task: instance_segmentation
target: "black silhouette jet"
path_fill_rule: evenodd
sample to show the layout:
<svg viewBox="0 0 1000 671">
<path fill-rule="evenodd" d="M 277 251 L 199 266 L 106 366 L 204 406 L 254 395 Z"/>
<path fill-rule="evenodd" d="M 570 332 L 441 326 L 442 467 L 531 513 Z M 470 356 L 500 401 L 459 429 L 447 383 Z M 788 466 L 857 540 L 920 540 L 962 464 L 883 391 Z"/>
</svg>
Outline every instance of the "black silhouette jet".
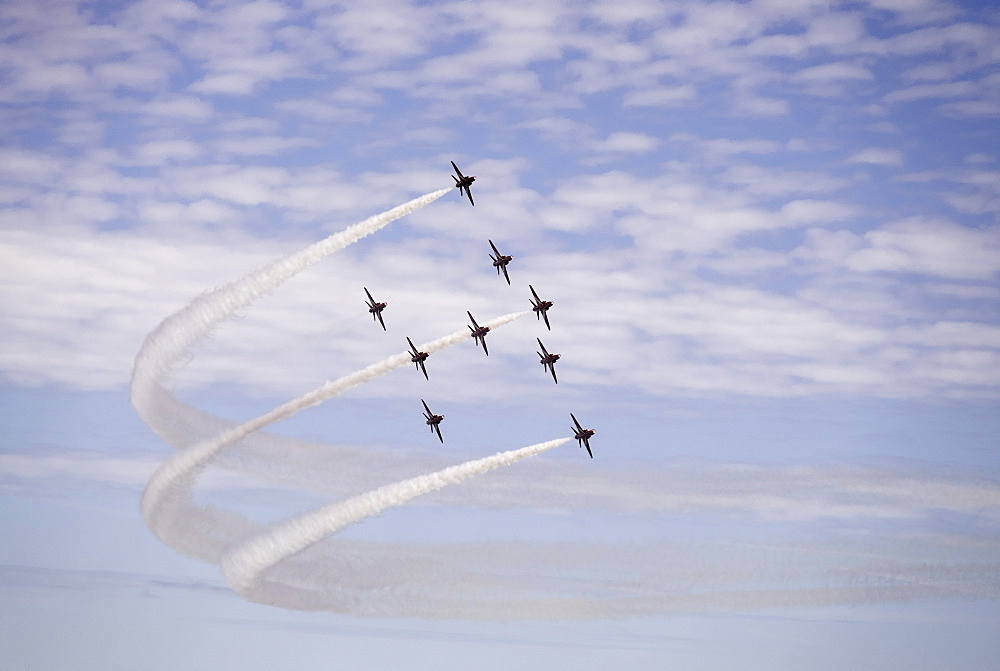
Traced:
<svg viewBox="0 0 1000 671">
<path fill-rule="evenodd" d="M 364 288 L 368 298 L 366 302 L 369 308 L 369 312 L 373 315 L 373 319 L 377 320 L 382 326 L 383 330 L 386 330 L 382 315 L 382 310 L 387 306 L 387 302 L 376 302 L 371 295 L 367 288 Z"/>
<path fill-rule="evenodd" d="M 540 339 L 536 338 L 541 348 L 542 352 L 536 352 L 540 358 L 540 362 L 543 366 L 543 369 L 550 371 L 555 382 L 558 383 L 558 382 L 554 368 L 554 364 L 560 359 L 561 355 L 559 354 L 549 353 Z"/>
<path fill-rule="evenodd" d="M 422 371 L 425 376 L 425 379 L 429 380 L 429 379 L 425 365 L 425 361 L 430 355 L 426 352 L 422 352 L 417 350 L 411 339 L 407 336 L 407 340 L 409 344 L 409 352 L 411 355 L 411 360 L 415 365 L 418 370 Z"/>
<path fill-rule="evenodd" d="M 442 443 L 443 443 L 443 438 L 441 434 L 439 425 L 445 416 L 441 415 L 433 414 L 430 410 L 425 401 L 421 399 L 423 405 L 425 409 L 424 415 L 426 420 L 426 424 L 429 426 L 432 433 L 436 433 Z"/>
<path fill-rule="evenodd" d="M 533 287 L 529 283 L 529 288 L 533 296 L 533 299 L 531 299 L 532 309 L 536 314 L 536 318 L 543 318 L 548 330 L 552 330 L 551 329 L 547 315 L 547 311 L 553 306 L 553 301 L 544 301 L 539 298 Z"/>
<path fill-rule="evenodd" d="M 575 437 L 578 441 L 579 446 L 586 448 L 591 458 L 594 458 L 589 444 L 589 439 L 597 432 L 592 429 L 584 429 L 572 413 L 570 413 L 576 427 L 570 427 L 575 433 Z"/>
<path fill-rule="evenodd" d="M 476 176 L 464 176 L 452 160 L 451 163 L 458 176 L 457 177 L 453 176 L 456 188 L 460 188 L 460 193 L 464 191 L 473 206 L 474 204 L 470 189 L 471 184 L 476 180 Z"/>
<path fill-rule="evenodd" d="M 489 243 L 496 255 L 490 254 L 490 257 L 493 263 L 493 266 L 497 268 L 498 275 L 502 272 L 509 286 L 511 284 L 507 269 L 507 264 L 514 258 L 509 255 L 502 255 L 493 242 L 489 239 Z"/>
<path fill-rule="evenodd" d="M 485 353 L 488 357 L 488 351 L 485 338 L 490 329 L 489 327 L 483 326 L 479 326 L 478 324 L 472 316 L 470 312 L 467 311 L 468 316 L 472 322 L 473 326 L 469 326 L 473 338 L 478 344 L 482 344 Z"/>
</svg>

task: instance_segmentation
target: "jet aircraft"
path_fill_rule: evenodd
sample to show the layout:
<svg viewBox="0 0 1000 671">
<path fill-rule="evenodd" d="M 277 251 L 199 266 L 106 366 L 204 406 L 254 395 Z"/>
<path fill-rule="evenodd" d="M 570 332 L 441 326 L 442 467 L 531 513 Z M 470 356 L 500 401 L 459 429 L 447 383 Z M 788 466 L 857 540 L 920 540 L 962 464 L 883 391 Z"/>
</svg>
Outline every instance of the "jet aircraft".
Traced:
<svg viewBox="0 0 1000 671">
<path fill-rule="evenodd" d="M 554 368 L 554 364 L 560 359 L 561 355 L 559 354 L 549 353 L 540 339 L 536 338 L 541 348 L 542 352 L 536 352 L 539 356 L 544 369 L 550 371 L 555 382 L 558 383 L 558 382 Z"/>
<path fill-rule="evenodd" d="M 464 176 L 453 161 L 450 162 L 458 176 L 457 177 L 453 176 L 456 188 L 460 188 L 460 193 L 463 192 L 468 196 L 470 202 L 474 207 L 474 202 L 471 194 L 470 187 L 477 177 L 473 176 Z"/>
<path fill-rule="evenodd" d="M 443 438 L 441 434 L 439 425 L 444 418 L 444 416 L 435 414 L 431 412 L 425 401 L 421 399 L 423 405 L 425 409 L 424 415 L 426 420 L 426 424 L 429 426 L 432 433 L 436 433 L 442 443 L 443 443 Z"/>
<path fill-rule="evenodd" d="M 407 336 L 407 340 L 409 344 L 409 352 L 411 355 L 411 360 L 415 365 L 418 370 L 422 371 L 425 376 L 425 379 L 429 380 L 429 379 L 425 365 L 425 361 L 430 355 L 426 352 L 418 351 L 411 339 Z"/>
<path fill-rule="evenodd" d="M 377 320 L 382 326 L 383 330 L 386 330 L 382 315 L 382 310 L 387 306 L 387 302 L 376 302 L 371 295 L 367 288 L 364 288 L 368 298 L 366 302 L 369 308 L 369 312 L 373 315 L 373 319 Z"/>
<path fill-rule="evenodd" d="M 552 330 L 551 329 L 547 315 L 547 311 L 553 306 L 553 301 L 544 301 L 539 298 L 533 287 L 529 283 L 529 288 L 533 296 L 533 299 L 531 299 L 532 309 L 536 314 L 536 318 L 543 318 L 548 330 Z"/>
<path fill-rule="evenodd" d="M 589 443 L 589 439 L 597 432 L 592 429 L 584 429 L 572 413 L 570 414 L 576 427 L 570 427 L 575 433 L 575 437 L 578 441 L 579 446 L 586 448 L 591 458 L 594 458 Z"/>
<path fill-rule="evenodd" d="M 473 326 L 469 326 L 473 338 L 478 344 L 481 343 L 486 354 L 488 357 L 488 351 L 485 338 L 490 329 L 489 327 L 479 325 L 472 316 L 470 312 L 467 311 L 468 316 L 472 322 Z"/>
<path fill-rule="evenodd" d="M 509 255 L 502 255 L 493 242 L 490 239 L 489 242 L 496 256 L 490 253 L 490 257 L 493 262 L 493 266 L 497 268 L 498 275 L 502 272 L 509 286 L 511 284 L 507 269 L 507 264 L 514 258 Z"/>
</svg>

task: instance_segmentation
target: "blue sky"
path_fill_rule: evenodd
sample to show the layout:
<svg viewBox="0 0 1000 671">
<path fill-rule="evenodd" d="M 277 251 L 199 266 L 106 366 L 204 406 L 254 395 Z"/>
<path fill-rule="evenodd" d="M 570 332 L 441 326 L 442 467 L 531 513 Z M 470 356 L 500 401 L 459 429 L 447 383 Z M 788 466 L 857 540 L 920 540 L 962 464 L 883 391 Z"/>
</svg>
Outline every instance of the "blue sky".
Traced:
<svg viewBox="0 0 1000 671">
<path fill-rule="evenodd" d="M 0 660 L 12 668 L 328 667 L 333 658 L 367 669 L 404 663 L 410 668 L 600 668 L 627 660 L 632 668 L 852 668 L 985 668 L 998 650 L 1000 273 L 1000 34 L 996 9 L 983 4 L 908 0 L 857 2 L 233 2 L 7 3 L 0 8 L 0 250 L 0 422 L 0 610 Z M 151 473 L 176 450 L 144 424 L 128 400 L 133 362 L 148 333 L 195 297 L 394 206 L 451 185 L 449 159 L 476 176 L 474 209 L 454 191 L 300 273 L 213 330 L 164 384 L 178 400 L 226 420 L 241 422 L 406 348 L 465 328 L 467 309 L 481 321 L 530 308 L 528 283 L 553 302 L 551 332 L 529 314 L 489 334 L 489 359 L 470 340 L 432 355 L 426 380 L 408 365 L 254 435 L 221 454 L 196 483 L 193 506 L 168 515 L 174 548 L 145 526 L 138 502 Z M 267 600 L 228 589 L 218 562 L 240 534 L 407 477 L 568 435 L 569 411 L 596 430 L 593 461 L 572 443 L 368 518 L 273 568 Z M 212 438 L 215 421 L 171 406 L 174 444 Z M 558 387 L 537 362 L 535 337 L 560 354 Z M 445 416 L 443 446 L 422 425 L 420 397 Z M 509 287 L 489 264 L 487 238 L 513 257 Z M 365 310 L 363 286 L 388 303 L 384 333 Z"/>
</svg>

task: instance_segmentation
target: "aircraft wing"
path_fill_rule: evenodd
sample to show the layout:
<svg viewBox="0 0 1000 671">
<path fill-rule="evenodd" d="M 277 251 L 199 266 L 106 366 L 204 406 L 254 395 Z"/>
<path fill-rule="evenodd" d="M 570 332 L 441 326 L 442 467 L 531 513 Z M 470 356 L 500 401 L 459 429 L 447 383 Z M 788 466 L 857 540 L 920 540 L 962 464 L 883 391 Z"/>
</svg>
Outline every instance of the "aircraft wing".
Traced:
<svg viewBox="0 0 1000 671">
<path fill-rule="evenodd" d="M 460 178 L 464 178 L 464 176 L 458 168 L 454 161 L 451 161 L 451 164 L 456 172 Z"/>
<path fill-rule="evenodd" d="M 386 327 L 384 323 L 381 311 L 376 311 L 375 314 L 384 331 L 386 331 Z"/>
<path fill-rule="evenodd" d="M 465 186 L 464 189 L 469 199 L 472 206 L 474 206 L 474 202 L 473 198 L 471 194 L 471 191 L 469 186 Z"/>
<path fill-rule="evenodd" d="M 500 267 L 506 280 L 509 286 L 511 284 L 510 280 L 506 266 L 506 264 L 502 264 Z"/>
<path fill-rule="evenodd" d="M 570 413 L 577 430 L 582 432 L 583 428 L 573 414 L 574 413 Z"/>
</svg>

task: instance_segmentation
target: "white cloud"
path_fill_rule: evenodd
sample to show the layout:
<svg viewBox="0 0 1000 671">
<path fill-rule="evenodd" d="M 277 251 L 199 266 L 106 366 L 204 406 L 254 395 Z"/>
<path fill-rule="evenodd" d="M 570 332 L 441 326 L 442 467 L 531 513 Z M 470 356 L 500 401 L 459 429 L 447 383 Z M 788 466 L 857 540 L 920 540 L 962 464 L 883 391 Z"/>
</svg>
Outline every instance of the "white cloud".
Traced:
<svg viewBox="0 0 1000 671">
<path fill-rule="evenodd" d="M 6 148 L 0 155 L 0 172 L 7 182 L 21 182 L 30 183 L 49 182 L 64 169 L 65 164 L 63 160 L 42 152 L 12 148 Z"/>
<path fill-rule="evenodd" d="M 1000 103 L 986 100 L 972 100 L 974 101 L 955 102 L 942 104 L 939 109 L 941 113 L 949 117 L 964 118 L 989 117 L 996 117 L 1000 116 Z"/>
<path fill-rule="evenodd" d="M 967 322 L 943 321 L 917 327 L 909 327 L 900 330 L 900 337 L 902 341 L 932 347 L 948 347 L 977 348 L 985 350 L 991 350 L 1000 346 L 1000 326 L 975 322 Z"/>
<path fill-rule="evenodd" d="M 894 148 L 880 147 L 869 147 L 853 154 L 845 161 L 849 163 L 872 164 L 876 165 L 899 166 L 903 164 L 904 160 L 904 155 L 902 151 Z"/>
<path fill-rule="evenodd" d="M 985 164 L 997 162 L 997 158 L 996 156 L 979 153 L 974 153 L 966 156 L 964 160 L 966 163 L 973 164 Z"/>
<path fill-rule="evenodd" d="M 688 142 L 694 144 L 707 154 L 726 157 L 738 154 L 767 154 L 777 152 L 781 147 L 780 143 L 771 140 L 755 139 L 733 139 L 725 138 L 703 139 L 687 133 L 676 133 L 669 138 L 673 141 Z"/>
<path fill-rule="evenodd" d="M 835 201 L 807 199 L 791 201 L 783 205 L 780 211 L 781 215 L 798 224 L 805 224 L 839 222 L 856 217 L 858 213 L 858 208 L 852 205 Z"/>
<path fill-rule="evenodd" d="M 79 482 L 95 483 L 128 487 L 137 490 L 141 489 L 157 466 L 156 461 L 151 459 L 135 459 L 110 457 L 102 454 L 91 454 L 80 452 L 67 454 L 49 454 L 45 455 L 27 454 L 0 453 L 0 479 L 20 481 L 18 482 L 63 479 Z"/>
<path fill-rule="evenodd" d="M 210 94 L 249 95 L 253 90 L 260 78 L 253 73 L 239 72 L 228 72 L 208 75 L 190 86 L 188 90 L 195 93 Z"/>
<path fill-rule="evenodd" d="M 741 111 L 754 115 L 765 116 L 780 116 L 788 114 L 791 108 L 787 100 L 768 98 L 751 95 L 745 95 L 737 98 L 736 108 Z"/>
<path fill-rule="evenodd" d="M 248 267 L 247 256 L 231 248 L 221 255 L 219 247 L 179 246 L 134 236 L 111 234 L 96 237 L 84 229 L 66 226 L 56 235 L 38 230 L 5 231 L 0 239 L 4 254 L 10 260 L 4 267 L 3 278 L 8 290 L 1 295 L 6 343 L 0 364 L 6 378 L 21 384 L 34 385 L 56 380 L 74 389 L 104 389 L 120 387 L 128 378 L 132 360 L 146 332 L 173 309 L 198 292 Z M 204 259 L 223 255 L 210 265 Z M 249 263 L 266 261 L 266 254 Z"/>
<path fill-rule="evenodd" d="M 893 54 L 910 56 L 947 53 L 953 50 L 966 55 L 963 59 L 954 59 L 960 64 L 964 59 L 967 63 L 969 57 L 987 62 L 994 58 L 993 51 L 995 47 L 995 31 L 987 24 L 978 24 L 970 22 L 959 21 L 944 25 L 932 26 L 892 36 L 882 41 L 880 47 Z"/>
<path fill-rule="evenodd" d="M 881 121 L 869 125 L 867 128 L 872 131 L 876 132 L 892 134 L 897 134 L 901 132 L 897 125 L 888 121 Z"/>
<path fill-rule="evenodd" d="M 586 341 L 557 343 L 579 384 L 645 389 L 652 393 L 743 393 L 784 396 L 834 390 L 895 395 L 953 392 L 991 379 L 972 364 L 992 355 L 985 342 L 992 335 L 985 324 L 928 325 L 898 330 L 871 323 L 872 315 L 892 315 L 899 307 L 869 309 L 855 300 L 842 309 L 834 293 L 814 292 L 807 301 L 725 281 L 707 283 L 696 278 L 700 267 L 747 278 L 810 259 L 810 273 L 829 273 L 935 269 L 948 228 L 924 241 L 914 240 L 901 225 L 869 236 L 815 230 L 814 254 L 790 256 L 731 246 L 740 231 L 833 220 L 852 211 L 836 201 L 791 200 L 780 214 L 757 211 L 738 199 L 669 180 L 653 185 L 610 172 L 596 181 L 577 184 L 578 193 L 557 192 L 574 203 L 582 222 L 628 205 L 635 194 L 647 192 L 646 213 L 623 215 L 619 225 L 636 236 L 635 248 L 524 255 L 525 244 L 500 243 L 516 255 L 513 277 L 548 277 L 538 288 L 559 301 L 559 328 L 589 333 Z M 274 257 L 274 243 L 222 236 L 211 244 L 184 240 L 192 222 L 225 220 L 234 216 L 232 207 L 207 198 L 182 208 L 173 203 L 150 203 L 142 215 L 175 234 L 169 246 L 136 236 L 52 236 L 28 231 L 6 235 L 4 255 L 19 261 L 7 267 L 20 288 L 6 295 L 2 311 L 9 345 L 1 366 L 9 379 L 23 384 L 50 382 L 85 388 L 113 388 L 124 383 L 137 345 L 152 325 L 192 296 Z M 399 245 L 383 243 L 363 264 L 349 253 L 330 266 L 314 270 L 222 331 L 198 355 L 197 364 L 184 374 L 184 385 L 199 385 L 225 380 L 274 393 L 299 391 L 333 373 L 328 362 L 336 358 L 338 372 L 370 363 L 365 343 L 370 324 L 360 299 L 348 298 L 349 287 L 376 282 L 393 306 L 392 323 L 410 333 L 424 333 L 429 314 L 502 313 L 510 308 L 489 298 L 495 282 L 475 235 L 466 243 L 444 231 Z M 950 253 L 967 265 L 942 271 L 943 276 L 968 276 L 968 261 L 997 265 L 995 249 L 969 254 L 984 241 L 973 237 Z M 499 335 L 496 355 L 512 356 L 516 341 L 529 337 L 516 323 Z M 365 393 L 397 395 L 410 389 L 405 378 L 396 389 L 374 388 Z M 472 398 L 484 390 L 459 384 L 451 391 Z M 497 379 L 491 390 L 520 388 L 519 381 Z M 891 265 L 872 251 L 910 255 Z M 906 352 L 907 368 L 898 369 L 900 352 Z M 933 346 L 940 354 L 923 354 L 920 348 Z M 684 256 L 664 256 L 670 250 L 686 250 Z M 451 354 L 439 363 L 447 371 Z"/>
<path fill-rule="evenodd" d="M 367 108 L 379 102 L 379 98 L 373 94 L 370 98 L 363 101 L 355 100 L 347 103 L 308 99 L 291 99 L 283 100 L 275 104 L 275 108 L 280 111 L 313 120 L 328 123 L 337 122 L 341 123 L 362 121 L 369 118 L 372 114 L 358 107 Z"/>
<path fill-rule="evenodd" d="M 219 140 L 214 143 L 215 148 L 224 155 L 263 156 L 272 156 L 284 152 L 305 147 L 314 147 L 320 144 L 317 140 L 303 137 L 265 136 L 253 136 L 255 137 L 232 138 Z"/>
<path fill-rule="evenodd" d="M 159 51 L 148 54 L 139 54 L 131 57 L 127 60 L 100 63 L 93 68 L 94 79 L 110 90 L 119 87 L 147 91 L 153 91 L 165 87 L 171 70 L 175 68 L 174 62 Z"/>
<path fill-rule="evenodd" d="M 231 95 L 246 95 L 265 82 L 279 80 L 301 73 L 298 62 L 287 53 L 277 52 L 239 57 L 218 59 L 213 64 L 213 71 L 190 86 L 189 90 L 196 93 L 209 94 L 219 93 Z"/>
<path fill-rule="evenodd" d="M 971 387 L 995 388 L 1000 382 L 1000 377 L 997 373 L 1000 368 L 1000 354 L 994 349 L 952 349 L 947 351 L 937 352 L 924 357 L 921 361 L 914 363 L 916 376 L 926 378 L 932 384 L 947 384 Z"/>
<path fill-rule="evenodd" d="M 913 217 L 864 234 L 865 247 L 849 255 L 846 262 L 850 268 L 864 272 L 884 272 L 925 273 L 947 278 L 990 279 L 1000 270 L 1000 227 L 972 228 L 941 220 Z"/>
<path fill-rule="evenodd" d="M 0 453 L 0 481 L 7 487 L 16 489 L 34 487 L 50 492 L 54 489 L 71 491 L 86 486 L 119 487 L 141 492 L 161 460 L 134 454 L 115 456 L 93 451 L 76 450 L 71 452 L 18 453 L 14 452 Z M 238 490 L 260 485 L 260 480 L 252 480 L 229 470 L 213 469 L 202 477 L 199 487 L 211 490 Z"/>
<path fill-rule="evenodd" d="M 884 96 L 884 102 L 891 103 L 906 102 L 931 98 L 946 98 L 969 97 L 976 93 L 977 89 L 973 82 L 965 81 L 955 81 L 941 84 L 928 84 L 908 87 L 894 91 Z"/>
<path fill-rule="evenodd" d="M 398 58 L 414 57 L 424 53 L 431 36 L 430 25 L 433 14 L 422 12 L 412 5 L 401 5 L 384 1 L 362 5 L 347 6 L 335 12 L 324 12 L 316 19 L 316 26 L 324 35 L 326 39 L 337 45 L 339 49 L 355 57 L 353 63 L 368 70 L 377 69 Z"/>
<path fill-rule="evenodd" d="M 638 245 L 649 245 L 656 249 L 705 253 L 726 245 L 739 236 L 756 231 L 771 231 L 808 222 L 837 220 L 853 215 L 856 210 L 847 204 L 817 200 L 796 200 L 774 208 L 760 204 L 758 199 L 824 193 L 841 188 L 845 182 L 806 172 L 788 172 L 762 169 L 751 166 L 735 166 L 714 180 L 706 180 L 678 165 L 657 178 L 643 179 L 615 171 L 569 181 L 553 193 L 544 209 L 543 220 L 559 227 L 564 213 L 576 230 L 585 230 L 618 215 L 616 227 L 636 239 Z M 717 146 L 725 152 L 747 149 L 742 145 L 710 141 L 709 146 Z M 761 147 L 751 144 L 751 148 L 766 150 L 771 146 Z"/>
<path fill-rule="evenodd" d="M 875 77 L 869 69 L 857 63 L 837 62 L 804 68 L 792 76 L 792 81 L 814 82 L 818 81 L 822 82 L 846 80 L 871 80 Z"/>
<path fill-rule="evenodd" d="M 949 63 L 930 63 L 917 66 L 903 72 L 902 74 L 905 79 L 921 81 L 939 81 L 952 79 L 955 75 L 955 66 Z"/>
<path fill-rule="evenodd" d="M 825 13 L 815 16 L 809 23 L 805 35 L 806 42 L 812 47 L 842 47 L 855 44 L 865 36 L 864 19 L 860 12 L 845 11 Z"/>
<path fill-rule="evenodd" d="M 827 172 L 808 170 L 790 170 L 778 168 L 771 168 L 750 164 L 733 164 L 718 177 L 721 183 L 737 187 L 743 192 L 754 197 L 787 197 L 804 194 L 823 194 L 841 190 L 849 184 L 847 180 Z"/>
<path fill-rule="evenodd" d="M 658 325 L 665 332 L 697 337 L 700 345 L 712 356 L 745 358 L 750 353 L 772 354 L 790 358 L 816 355 L 833 356 L 838 352 L 855 352 L 857 348 L 880 344 L 885 337 L 881 330 L 847 324 L 828 312 L 793 299 L 758 291 L 732 288 L 719 288 L 703 293 L 691 293 L 674 296 L 665 300 L 657 319 Z"/>
<path fill-rule="evenodd" d="M 58 63 L 56 64 L 40 64 L 24 71 L 17 82 L 18 86 L 33 93 L 46 94 L 62 89 L 83 87 L 88 82 L 88 76 L 84 68 L 74 63 Z"/>
<path fill-rule="evenodd" d="M 214 110 L 212 104 L 200 98 L 189 96 L 169 96 L 154 100 L 138 107 L 137 111 L 153 116 L 148 122 L 153 124 L 156 117 L 166 117 L 193 123 L 206 122 L 213 118 Z"/>
<path fill-rule="evenodd" d="M 176 179 L 175 186 L 178 194 L 188 197 L 210 197 L 240 205 L 258 205 L 276 201 L 276 190 L 282 190 L 290 185 L 291 173 L 284 168 L 251 167 L 243 168 L 219 165 L 207 168 L 187 169 L 183 172 L 172 175 Z"/>
<path fill-rule="evenodd" d="M 136 157 L 139 162 L 149 165 L 161 165 L 170 161 L 185 161 L 197 158 L 202 154 L 202 149 L 196 144 L 188 140 L 160 140 L 148 142 L 136 147 Z"/>
<path fill-rule="evenodd" d="M 827 3 L 770 2 L 677 5 L 637 2 L 582 7 L 575 3 L 414 4 L 386 2 L 347 8 L 266 2 L 211 5 L 142 2 L 102 13 L 102 24 L 63 4 L 52 17 L 27 7 L 5 9 L 20 17 L 8 44 L 11 82 L 38 80 L 44 89 L 0 92 L 30 105 L 9 114 L 4 139 L 13 145 L 1 158 L 5 227 L 49 233 L 67 225 L 79 246 L 130 255 L 98 228 L 140 227 L 130 244 L 143 251 L 159 234 L 195 257 L 266 258 L 287 239 L 312 239 L 357 213 L 362 216 L 448 181 L 446 166 L 450 153 L 480 154 L 477 209 L 460 208 L 455 198 L 406 224 L 422 235 L 414 250 L 394 250 L 392 260 L 406 268 L 456 266 L 445 275 L 456 283 L 479 266 L 444 248 L 502 231 L 533 253 L 517 252 L 523 263 L 549 249 L 558 260 L 550 276 L 563 287 L 586 281 L 569 266 L 607 260 L 608 278 L 637 274 L 644 281 L 631 289 L 656 306 L 672 292 L 717 298 L 723 285 L 764 282 L 781 289 L 761 294 L 763 304 L 802 282 L 813 290 L 838 273 L 876 284 L 906 269 L 955 281 L 984 282 L 994 267 L 976 247 L 992 252 L 992 234 L 928 233 L 866 221 L 867 197 L 847 175 L 866 165 L 923 165 L 933 139 L 906 134 L 906 148 L 869 146 L 870 118 L 857 127 L 857 112 L 875 111 L 882 131 L 910 128 L 893 103 L 932 101 L 937 112 L 907 105 L 907 114 L 990 114 L 996 106 L 984 92 L 994 80 L 970 75 L 988 69 L 994 37 L 971 21 L 911 30 L 916 4 L 888 19 L 864 6 L 832 10 Z M 703 388 L 793 390 L 829 386 L 889 389 L 901 379 L 886 361 L 893 356 L 921 357 L 919 343 L 887 342 L 878 356 L 859 345 L 849 352 L 865 362 L 805 356 L 798 373 L 761 358 L 755 327 L 731 336 L 733 368 L 668 356 L 659 363 L 673 371 L 700 372 Z M 963 167 L 933 172 L 946 189 L 925 189 L 913 175 L 892 183 L 929 208 L 949 205 L 957 215 L 987 215 L 998 210 L 992 172 Z M 814 304 L 780 304 L 773 319 L 797 328 L 802 313 L 843 332 L 874 327 L 818 289 Z M 268 338 L 275 312 L 233 327 L 248 346 L 275 351 Z M 631 341 L 630 327 L 594 324 L 596 355 L 611 357 L 611 340 Z M 241 355 L 220 347 L 205 379 L 220 372 L 240 379 Z M 65 323 L 19 317 L 27 342 Z M 443 302 L 487 299 L 426 279 L 427 292 L 443 292 Z M 807 95 L 848 90 L 850 99 L 815 101 Z M 309 374 L 314 354 L 303 354 L 305 364 L 273 359 Z M 402 272 L 373 259 L 373 266 L 402 283 Z M 640 307 L 627 303 L 626 323 L 639 322 Z M 89 259 L 73 272 L 83 279 L 96 260 Z M 660 337 L 655 344 L 669 354 L 677 344 Z M 44 96 L 59 82 L 57 106 Z M 968 253 L 965 271 L 953 258 Z M 619 169 L 596 172 L 596 161 Z M 290 314 L 316 306 L 304 300 Z M 486 223 L 469 226 L 470 213 Z"/>
<path fill-rule="evenodd" d="M 807 230 L 805 240 L 802 245 L 792 252 L 793 256 L 804 260 L 809 263 L 827 265 L 832 264 L 843 265 L 849 255 L 856 251 L 862 245 L 860 236 L 848 230 L 829 230 L 821 228 L 812 228 Z"/>
<path fill-rule="evenodd" d="M 597 3 L 586 8 L 587 14 L 605 23 L 624 28 L 629 26 L 636 22 L 643 22 L 650 25 L 657 23 L 662 20 L 668 10 L 664 5 L 646 0 L 624 0 L 616 3 Z"/>
<path fill-rule="evenodd" d="M 596 142 L 591 145 L 592 151 L 603 152 L 646 153 L 657 148 L 660 143 L 659 139 L 643 133 L 625 132 L 614 132 L 604 140 Z"/>
<path fill-rule="evenodd" d="M 676 86 L 661 87 L 630 91 L 624 95 L 623 104 L 627 107 L 678 107 L 695 100 L 697 96 L 697 88 L 691 85 L 680 85 Z"/>
<path fill-rule="evenodd" d="M 958 14 L 958 8 L 950 3 L 937 0 L 868 0 L 868 5 L 878 9 L 893 12 L 898 19 L 908 24 L 918 24 L 931 23 L 952 18 Z"/>
<path fill-rule="evenodd" d="M 160 225 L 165 229 L 172 229 L 176 231 L 189 231 L 192 227 L 203 224 L 220 224 L 227 223 L 235 227 L 245 222 L 245 215 L 237 208 L 209 199 L 202 199 L 189 203 L 181 203 L 174 201 L 158 201 L 149 199 L 140 201 L 137 205 L 137 213 L 141 221 L 147 224 Z"/>
</svg>

